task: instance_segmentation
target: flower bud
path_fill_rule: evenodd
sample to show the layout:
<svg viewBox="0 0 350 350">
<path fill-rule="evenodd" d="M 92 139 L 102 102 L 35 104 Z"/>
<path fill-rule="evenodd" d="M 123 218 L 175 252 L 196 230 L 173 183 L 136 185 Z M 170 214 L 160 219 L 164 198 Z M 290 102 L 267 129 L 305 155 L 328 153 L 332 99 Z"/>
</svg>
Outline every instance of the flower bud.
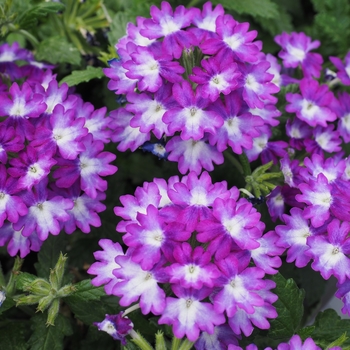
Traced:
<svg viewBox="0 0 350 350">
<path fill-rule="evenodd" d="M 58 315 L 60 302 L 59 299 L 54 299 L 50 307 L 49 308 L 48 312 L 48 316 L 46 324 L 48 326 L 54 326 L 54 322 L 57 316 Z"/>
<path fill-rule="evenodd" d="M 30 284 L 23 288 L 24 291 L 27 291 L 33 294 L 39 295 L 42 296 L 46 296 L 50 293 L 51 287 L 50 283 L 46 280 L 41 278 L 37 278 L 32 282 Z"/>
<path fill-rule="evenodd" d="M 49 279 L 52 286 L 54 288 L 57 290 L 60 289 L 65 268 L 65 263 L 67 259 L 67 256 L 60 253 L 59 259 L 58 260 L 54 268 L 55 269 L 50 270 L 50 274 Z"/>
<path fill-rule="evenodd" d="M 16 306 L 23 305 L 32 305 L 38 303 L 42 297 L 43 296 L 35 295 L 27 295 L 21 294 L 23 295 L 15 296 L 14 299 L 16 302 Z"/>
<path fill-rule="evenodd" d="M 54 299 L 54 296 L 50 295 L 43 297 L 39 300 L 37 309 L 37 313 L 39 311 L 43 312 L 44 311 L 50 306 Z"/>
</svg>

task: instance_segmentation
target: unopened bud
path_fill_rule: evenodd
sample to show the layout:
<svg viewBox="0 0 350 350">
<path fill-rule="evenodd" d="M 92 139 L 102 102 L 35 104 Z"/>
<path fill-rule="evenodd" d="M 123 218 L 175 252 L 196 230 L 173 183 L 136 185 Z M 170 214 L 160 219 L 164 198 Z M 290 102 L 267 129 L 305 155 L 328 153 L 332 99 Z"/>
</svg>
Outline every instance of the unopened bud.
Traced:
<svg viewBox="0 0 350 350">
<path fill-rule="evenodd" d="M 54 298 L 52 295 L 47 295 L 49 296 L 41 297 L 41 298 L 38 303 L 37 312 L 40 311 L 42 312 L 46 310 L 51 304 L 53 302 Z"/>
<path fill-rule="evenodd" d="M 59 259 L 58 260 L 54 268 L 55 269 L 50 270 L 50 274 L 49 279 L 51 284 L 54 289 L 60 289 L 65 269 L 65 265 L 67 258 L 67 256 L 60 253 Z"/>
<path fill-rule="evenodd" d="M 16 296 L 13 298 L 16 302 L 16 306 L 23 305 L 32 305 L 38 303 L 42 297 L 43 296 L 35 295 L 25 295 L 24 294 Z"/>
<path fill-rule="evenodd" d="M 25 291 L 27 291 L 33 294 L 44 296 L 46 296 L 50 293 L 51 287 L 50 283 L 46 280 L 41 278 L 37 278 L 31 283 L 22 289 Z"/>
<path fill-rule="evenodd" d="M 48 326 L 54 326 L 54 322 L 58 314 L 59 310 L 60 303 L 59 299 L 54 299 L 48 311 L 48 316 L 46 324 Z"/>
</svg>

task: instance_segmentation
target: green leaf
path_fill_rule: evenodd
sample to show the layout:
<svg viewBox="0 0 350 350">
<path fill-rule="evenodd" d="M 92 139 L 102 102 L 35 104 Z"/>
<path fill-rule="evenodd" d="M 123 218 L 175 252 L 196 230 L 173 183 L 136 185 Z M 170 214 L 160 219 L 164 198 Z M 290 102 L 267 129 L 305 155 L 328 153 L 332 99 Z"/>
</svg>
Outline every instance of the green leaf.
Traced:
<svg viewBox="0 0 350 350">
<path fill-rule="evenodd" d="M 0 315 L 7 310 L 13 307 L 14 305 L 15 307 L 15 301 L 10 297 L 6 297 L 5 301 L 3 303 L 0 307 Z"/>
<path fill-rule="evenodd" d="M 60 36 L 53 36 L 46 39 L 41 42 L 38 47 L 35 56 L 38 61 L 46 61 L 53 64 L 62 63 L 67 63 L 75 65 L 79 65 L 81 60 L 81 56 L 79 51 L 74 45 L 70 43 Z"/>
<path fill-rule="evenodd" d="M 303 315 L 303 309 L 304 291 L 300 290 L 293 279 L 286 280 L 280 273 L 270 277 L 276 283 L 276 287 L 272 292 L 278 295 L 278 300 L 273 304 L 278 314 L 277 318 L 270 321 L 271 327 L 268 336 L 274 339 L 290 338 L 296 331 L 299 325 Z"/>
<path fill-rule="evenodd" d="M 80 320 L 85 324 L 90 325 L 94 322 L 98 322 L 103 320 L 105 318 L 105 314 L 115 314 L 119 312 L 119 307 L 114 305 L 110 305 L 105 301 L 109 298 L 103 298 L 99 301 L 95 300 L 88 301 L 80 299 L 79 297 L 70 296 L 63 299 L 67 304 L 72 312 L 74 313 L 76 318 Z"/>
<path fill-rule="evenodd" d="M 126 29 L 127 23 L 131 22 L 135 22 L 135 17 L 133 16 L 127 15 L 126 13 L 122 12 L 118 12 L 113 18 L 111 23 L 110 30 L 108 33 L 108 37 L 109 43 L 113 46 L 117 43 L 119 39 L 126 35 Z"/>
<path fill-rule="evenodd" d="M 350 319 L 343 319 L 337 314 L 335 310 L 331 309 L 328 309 L 323 312 L 319 313 L 313 325 L 315 328 L 311 335 L 314 341 L 320 345 L 325 347 L 339 338 L 345 333 L 349 336 L 350 334 Z M 350 339 L 348 338 L 343 345 L 350 346 Z"/>
<path fill-rule="evenodd" d="M 271 0 L 237 0 L 233 1 L 229 0 L 214 0 L 213 3 L 216 4 L 222 4 L 226 9 L 233 10 L 240 14 L 248 14 L 254 17 L 259 16 L 265 18 L 278 18 L 279 14 L 277 5 Z"/>
<path fill-rule="evenodd" d="M 50 235 L 46 241 L 44 242 L 38 255 L 38 263 L 34 264 L 36 269 L 39 277 L 48 278 L 50 273 L 50 269 L 54 268 L 57 262 L 61 252 L 65 253 L 66 236 L 62 234 L 56 236 Z"/>
<path fill-rule="evenodd" d="M 56 13 L 65 9 L 65 5 L 61 3 L 55 2 L 42 2 L 32 7 L 28 10 L 24 12 L 19 16 L 17 21 L 19 26 L 23 29 L 31 28 L 37 24 L 39 18 L 45 16 L 50 13 Z"/>
<path fill-rule="evenodd" d="M 105 294 L 103 286 L 99 287 L 96 287 L 91 284 L 91 280 L 89 278 L 88 280 L 84 280 L 74 285 L 75 289 L 77 290 L 68 297 L 66 298 L 70 298 L 72 302 L 75 299 L 82 301 L 100 300 L 101 297 L 107 295 Z"/>
<path fill-rule="evenodd" d="M 32 319 L 32 327 L 33 333 L 27 343 L 31 346 L 31 350 L 64 350 L 64 345 L 63 341 L 65 336 L 73 335 L 73 331 L 70 322 L 70 320 L 60 314 L 59 313 L 55 322 L 55 326 L 46 326 L 47 313 L 35 315 Z"/>
<path fill-rule="evenodd" d="M 105 75 L 104 74 L 101 67 L 96 67 L 88 66 L 86 70 L 74 71 L 69 75 L 64 78 L 60 81 L 60 84 L 65 83 L 67 83 L 69 87 L 77 85 L 83 82 L 87 82 L 95 78 L 101 78 Z"/>
<path fill-rule="evenodd" d="M 28 349 L 26 338 L 27 333 L 28 329 L 28 322 L 16 322 L 10 321 L 10 323 L 5 326 L 0 328 L 0 349 L 13 350 L 24 350 Z"/>
</svg>

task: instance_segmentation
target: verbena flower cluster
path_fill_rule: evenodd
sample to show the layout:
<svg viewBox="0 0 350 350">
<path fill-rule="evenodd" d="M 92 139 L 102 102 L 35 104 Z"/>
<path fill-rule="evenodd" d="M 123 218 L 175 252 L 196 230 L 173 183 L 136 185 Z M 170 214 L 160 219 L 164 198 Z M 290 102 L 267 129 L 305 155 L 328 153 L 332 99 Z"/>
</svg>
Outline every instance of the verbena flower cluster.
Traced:
<svg viewBox="0 0 350 350">
<path fill-rule="evenodd" d="M 106 107 L 95 110 L 91 103 L 85 103 L 80 96 L 71 92 L 65 83 L 59 85 L 51 66 L 35 61 L 31 53 L 15 44 L 0 46 L 0 195 L 0 246 L 6 245 L 10 255 L 14 256 L 18 253 L 22 258 L 32 251 L 39 251 L 42 242 L 46 240 L 49 234 L 57 235 L 63 230 L 70 235 L 78 228 L 85 233 L 90 232 L 90 226 L 100 226 L 101 222 L 98 213 L 105 209 L 105 205 L 100 202 L 105 199 L 107 183 L 102 177 L 116 172 L 116 166 L 109 164 L 117 157 L 113 154 L 103 151 L 105 143 L 109 143 L 112 131 L 110 117 L 106 117 Z"/>
<path fill-rule="evenodd" d="M 95 252 L 96 261 L 87 272 L 96 276 L 92 282 L 95 286 L 105 285 L 106 293 L 120 297 L 120 305 L 125 307 L 138 302 L 143 314 L 159 315 L 158 323 L 172 325 L 175 336 L 195 341 L 195 349 L 239 349 L 238 340 L 241 334 L 249 336 L 255 328 L 269 329 L 269 320 L 278 317 L 273 304 L 278 297 L 272 292 L 275 284 L 264 275 L 276 273 L 281 264 L 281 256 L 285 253 L 287 262 L 302 268 L 311 262 L 311 267 L 326 279 L 335 276 L 339 282 L 336 296 L 344 301 L 343 313 L 350 313 L 350 210 L 349 197 L 350 161 L 342 151 L 342 144 L 350 141 L 350 95 L 346 92 L 333 93 L 331 89 L 338 84 L 350 85 L 349 53 L 344 62 L 336 57 L 329 57 L 339 72 L 331 72 L 331 82 L 322 70 L 323 57 L 313 51 L 321 44 L 302 33 L 283 33 L 274 39 L 282 47 L 278 55 L 282 62 L 282 67 L 275 56 L 261 53 L 262 42 L 254 41 L 257 31 L 249 31 L 248 23 L 240 23 L 224 12 L 221 5 L 204 4 L 203 9 L 188 9 L 179 5 L 174 11 L 167 2 L 162 2 L 161 7 L 151 6 L 151 19 L 137 17 L 137 25 L 128 24 L 127 35 L 116 44 L 118 56 L 104 72 L 110 79 L 108 87 L 119 95 L 125 95 L 125 105 L 110 114 L 117 127 L 112 139 L 121 151 L 143 148 L 162 158 L 178 162 L 179 170 L 184 176 L 146 182 L 132 195 L 121 196 L 122 207 L 115 207 L 115 213 L 122 218 L 116 229 L 122 234 L 126 250 L 119 244 L 105 238 L 100 241 L 101 251 Z M 268 211 L 277 228 L 267 233 L 258 209 L 235 187 L 228 189 L 226 182 L 213 183 L 208 172 L 223 161 L 223 151 L 229 148 L 237 155 L 245 154 L 249 161 L 259 160 L 263 164 L 272 161 L 284 177 L 283 183 L 271 180 L 266 172 L 266 188 L 271 190 L 267 197 Z M 303 343 L 296 334 L 286 343 L 281 343 L 276 349 L 320 349 L 310 337 Z M 115 337 L 124 342 L 131 327 L 115 335 L 122 320 L 122 315 L 109 320 Z M 278 117 L 282 114 L 276 107 L 277 98 L 272 95 L 280 90 L 284 91 L 287 104 L 280 124 Z M 273 126 L 285 129 L 285 136 L 282 140 L 273 135 Z M 257 349 L 253 343 L 247 349 Z"/>
<path fill-rule="evenodd" d="M 119 95 L 125 95 L 126 105 L 112 112 L 111 117 L 116 121 L 117 129 L 112 138 L 118 145 L 118 150 L 123 151 L 129 149 L 133 151 L 140 147 L 170 161 L 178 162 L 179 171 L 183 174 L 193 170 L 198 174 L 204 169 L 209 171 L 213 170 L 214 164 L 222 164 L 224 160 L 223 151 L 230 147 L 236 155 L 248 150 L 250 160 L 257 159 L 259 146 L 271 132 L 271 127 L 278 124 L 276 117 L 281 116 L 275 105 L 277 99 L 272 95 L 280 90 L 273 80 L 274 76 L 270 71 L 269 57 L 261 52 L 262 43 L 254 40 L 258 33 L 254 30 L 249 32 L 249 24 L 236 22 L 230 15 L 225 14 L 222 6 L 218 5 L 213 9 L 210 2 L 205 4 L 202 11 L 196 8 L 187 9 L 183 6 L 179 6 L 173 11 L 168 2 L 162 2 L 160 9 L 155 6 L 151 7 L 151 20 L 138 16 L 136 25 L 129 23 L 127 27 L 127 35 L 116 44 L 118 58 L 110 61 L 110 68 L 104 69 L 105 74 L 111 79 L 107 87 Z"/>
<path fill-rule="evenodd" d="M 199 177 L 193 172 L 180 179 L 176 176 L 170 178 L 167 183 L 164 179 L 157 179 L 138 188 L 133 196 L 129 195 L 121 196 L 122 207 L 115 207 L 115 213 L 124 219 L 118 224 L 117 230 L 124 233 L 123 241 L 128 248 L 125 254 L 119 243 L 106 239 L 99 241 L 103 251 L 95 252 L 95 258 L 102 261 L 92 264 L 88 272 L 97 276 L 91 281 L 95 285 L 105 285 L 106 293 L 120 296 L 120 305 L 128 306 L 135 302 L 139 302 L 142 313 L 160 315 L 159 324 L 172 325 L 175 336 L 179 338 L 185 336 L 192 341 L 197 340 L 201 334 L 213 334 L 215 327 L 228 323 L 231 329 L 229 333 L 232 340 L 242 333 L 249 337 L 255 326 L 264 329 L 270 328 L 268 319 L 277 317 L 277 313 L 272 304 L 278 297 L 270 291 L 276 283 L 264 278 L 265 274 L 275 274 L 282 262 L 278 255 L 285 249 L 273 246 L 279 237 L 272 231 L 262 235 L 265 227 L 260 214 L 246 198 L 239 198 L 239 190 L 235 187 L 228 189 L 225 181 L 212 184 L 209 174 L 205 172 Z M 255 262 L 255 267 L 250 266 L 251 261 Z M 170 289 L 173 295 L 168 296 Z"/>
</svg>

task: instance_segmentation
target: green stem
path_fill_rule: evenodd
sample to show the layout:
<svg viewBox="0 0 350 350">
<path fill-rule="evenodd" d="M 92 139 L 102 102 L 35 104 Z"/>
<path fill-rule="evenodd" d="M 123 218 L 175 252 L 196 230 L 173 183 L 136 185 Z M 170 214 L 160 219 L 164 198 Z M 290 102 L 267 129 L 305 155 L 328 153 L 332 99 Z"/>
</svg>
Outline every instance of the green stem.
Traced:
<svg viewBox="0 0 350 350">
<path fill-rule="evenodd" d="M 194 343 L 190 341 L 186 338 L 182 343 L 180 347 L 179 346 L 179 350 L 190 350 L 192 347 Z"/>
<path fill-rule="evenodd" d="M 12 296 L 14 293 L 16 289 L 15 284 L 17 275 L 20 270 L 24 260 L 19 258 L 18 255 L 15 259 L 14 265 L 11 272 L 9 281 L 6 288 L 6 294 L 10 296 Z"/>
<path fill-rule="evenodd" d="M 240 162 L 231 154 L 227 152 L 225 152 L 224 155 L 224 157 L 230 161 L 237 169 L 240 173 L 240 174 L 244 174 L 243 168 Z"/>
<path fill-rule="evenodd" d="M 242 166 L 244 175 L 247 176 L 252 174 L 250 166 L 249 161 L 245 153 L 243 151 L 243 153 L 239 155 L 239 159 Z"/>
<path fill-rule="evenodd" d="M 19 29 L 12 23 L 8 25 L 9 30 L 12 32 L 16 32 L 20 34 L 26 38 L 33 46 L 35 48 L 39 45 L 39 41 L 31 34 L 27 31 L 23 29 Z"/>
<path fill-rule="evenodd" d="M 144 338 L 138 333 L 133 330 L 130 330 L 132 331 L 128 334 L 132 337 L 132 342 L 136 344 L 141 350 L 154 350 L 154 348 L 147 342 L 145 338 Z"/>
<path fill-rule="evenodd" d="M 171 350 L 179 350 L 180 342 L 181 344 L 181 339 L 176 338 L 178 337 L 173 336 L 173 338 L 171 346 Z"/>
</svg>

